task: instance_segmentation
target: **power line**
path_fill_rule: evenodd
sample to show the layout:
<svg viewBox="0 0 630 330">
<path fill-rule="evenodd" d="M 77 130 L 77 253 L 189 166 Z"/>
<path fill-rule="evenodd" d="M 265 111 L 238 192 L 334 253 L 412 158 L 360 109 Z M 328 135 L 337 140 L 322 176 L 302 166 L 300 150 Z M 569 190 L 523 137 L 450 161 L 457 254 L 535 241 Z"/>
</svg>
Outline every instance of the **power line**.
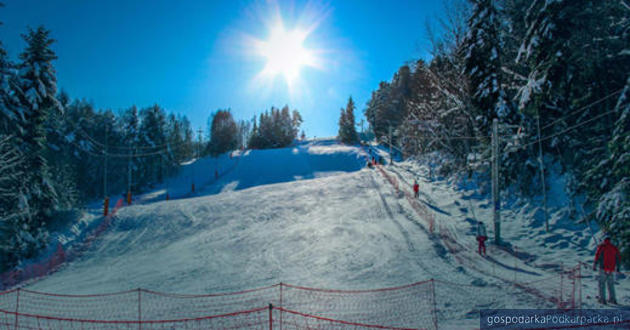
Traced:
<svg viewBox="0 0 630 330">
<path fill-rule="evenodd" d="M 182 142 L 176 143 L 168 143 L 168 142 L 164 144 L 152 146 L 139 146 L 135 147 L 123 146 L 106 146 L 110 149 L 114 148 L 115 149 L 131 150 L 142 149 L 161 149 L 161 148 L 177 146 L 186 144 L 187 142 L 183 141 Z M 105 144 L 102 143 L 93 138 L 87 133 L 82 129 L 81 130 L 82 135 L 95 144 L 100 146 L 101 147 L 105 147 Z"/>
<path fill-rule="evenodd" d="M 620 93 L 625 89 L 623 88 L 619 90 L 608 95 L 589 104 L 570 112 L 562 117 L 557 119 L 550 123 L 542 127 L 541 130 L 543 130 L 549 127 L 554 125 L 558 122 L 570 116 L 574 116 L 576 113 L 591 107 L 602 102 L 615 95 Z"/>
<path fill-rule="evenodd" d="M 614 112 L 616 112 L 617 111 L 613 109 L 598 115 L 585 121 L 575 125 L 569 127 L 557 133 L 545 137 L 538 140 L 533 141 L 522 146 L 526 147 L 536 143 L 544 141 L 563 134 L 569 131 L 582 126 L 600 118 Z"/>
<path fill-rule="evenodd" d="M 522 145 L 519 145 L 519 148 L 525 148 L 538 143 L 555 137 L 563 134 L 569 131 L 587 124 L 600 118 L 611 113 L 616 112 L 614 109 L 598 115 L 585 121 L 575 125 L 569 127 L 559 132 L 543 137 Z M 493 156 L 488 158 L 480 159 L 478 160 L 484 161 L 493 159 Z"/>
</svg>

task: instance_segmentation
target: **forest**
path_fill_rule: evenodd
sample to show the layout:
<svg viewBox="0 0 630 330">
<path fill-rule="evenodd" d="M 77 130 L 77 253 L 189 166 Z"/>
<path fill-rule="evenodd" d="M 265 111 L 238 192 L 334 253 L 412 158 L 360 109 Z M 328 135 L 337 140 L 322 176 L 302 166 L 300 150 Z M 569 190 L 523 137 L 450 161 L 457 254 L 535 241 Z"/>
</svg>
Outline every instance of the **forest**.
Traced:
<svg viewBox="0 0 630 330">
<path fill-rule="evenodd" d="M 491 152 L 491 128 L 494 118 L 499 120 L 499 140 L 500 184 L 502 189 L 513 189 L 522 196 L 541 195 L 549 186 L 549 167 L 559 166 L 567 182 L 565 188 L 574 199 L 571 206 L 575 220 L 581 223 L 595 221 L 622 246 L 623 260 L 630 260 L 630 204 L 627 197 L 630 190 L 630 28 L 630 8 L 625 1 L 474 0 L 446 2 L 446 18 L 427 24 L 427 31 L 441 30 L 439 37 L 432 37 L 431 61 L 420 60 L 402 65 L 389 81 L 384 81 L 373 91 L 364 113 L 376 138 L 382 143 L 392 143 L 405 158 L 437 151 L 449 156 L 441 168 L 445 176 L 459 172 L 485 174 L 489 183 Z"/>
<path fill-rule="evenodd" d="M 0 43 L 0 196 L 0 270 L 16 266 L 22 260 L 33 257 L 47 244 L 50 227 L 61 222 L 76 221 L 73 211 L 82 207 L 88 202 L 129 193 L 133 195 L 148 190 L 175 173 L 183 162 L 209 155 L 213 156 L 239 148 L 274 148 L 286 146 L 296 138 L 302 119 L 297 109 L 290 114 L 287 105 L 281 110 L 272 107 L 270 112 L 261 113 L 259 122 L 242 120 L 237 123 L 229 110 L 217 110 L 209 115 L 206 137 L 199 131 L 196 135 L 187 117 L 170 113 L 157 104 L 139 109 L 135 105 L 119 111 L 98 109 L 90 102 L 80 99 L 72 99 L 66 92 L 58 90 L 55 70 L 53 62 L 57 57 L 51 47 L 55 41 L 47 29 L 41 27 L 29 30 L 23 36 L 26 45 L 17 62 L 12 62 Z"/>
</svg>

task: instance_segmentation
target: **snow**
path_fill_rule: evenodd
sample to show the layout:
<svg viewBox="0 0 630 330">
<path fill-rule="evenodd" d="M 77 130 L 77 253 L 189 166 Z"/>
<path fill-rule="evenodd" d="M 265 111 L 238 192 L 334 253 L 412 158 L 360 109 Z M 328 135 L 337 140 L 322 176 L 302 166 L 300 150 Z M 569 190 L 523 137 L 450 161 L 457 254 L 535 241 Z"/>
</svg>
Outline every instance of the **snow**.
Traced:
<svg viewBox="0 0 630 330">
<path fill-rule="evenodd" d="M 484 221 L 492 238 L 493 232 L 491 202 L 476 181 L 437 178 L 422 161 L 408 161 L 385 167 L 385 172 L 397 178 L 404 190 L 417 178 L 420 184 L 420 201 L 435 217 L 439 230 L 447 231 L 463 249 L 452 251 L 444 239 L 429 232 L 425 222 L 378 171 L 364 168 L 364 151 L 359 147 L 340 145 L 329 139 L 307 141 L 284 149 L 254 150 L 212 158 L 199 159 L 183 166 L 179 174 L 151 193 L 138 197 L 135 205 L 120 209 L 110 229 L 81 257 L 49 276 L 27 286 L 33 290 L 69 294 L 105 293 L 138 288 L 177 293 L 213 293 L 248 289 L 282 282 L 313 287 L 340 289 L 370 289 L 407 284 L 432 278 L 446 282 L 436 284 L 436 301 L 441 327 L 478 327 L 479 308 L 541 308 L 554 306 L 507 283 L 511 281 L 526 282 L 558 277 L 555 266 L 562 263 L 567 269 L 580 261 L 590 263 L 595 242 L 585 228 L 577 226 L 565 216 L 567 199 L 563 191 L 562 177 L 552 175 L 549 201 L 551 233 L 544 232 L 539 203 L 503 198 L 502 231 L 505 238 L 528 258 L 519 258 L 490 244 L 487 259 L 477 256 L 474 234 L 476 220 Z M 584 281 L 585 307 L 594 307 L 595 281 L 589 276 Z M 622 278 L 617 287 L 619 303 L 630 304 L 630 282 Z M 198 183 L 199 191 L 189 195 L 191 179 Z M 175 200 L 163 201 L 166 188 Z M 221 178 L 214 180 L 214 169 L 221 171 Z M 441 162 L 432 154 L 434 167 Z M 389 159 L 383 150 L 378 150 L 385 159 Z"/>
</svg>

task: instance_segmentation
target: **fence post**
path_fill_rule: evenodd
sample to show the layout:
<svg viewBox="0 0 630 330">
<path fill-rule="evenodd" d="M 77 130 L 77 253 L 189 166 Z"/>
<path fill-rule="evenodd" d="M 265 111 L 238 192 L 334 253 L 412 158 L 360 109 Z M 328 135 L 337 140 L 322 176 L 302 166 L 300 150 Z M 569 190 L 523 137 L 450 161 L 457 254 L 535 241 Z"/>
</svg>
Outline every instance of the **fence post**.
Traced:
<svg viewBox="0 0 630 330">
<path fill-rule="evenodd" d="M 564 306 L 564 302 L 562 299 L 564 287 L 564 263 L 561 262 L 560 265 L 560 308 L 563 308 Z"/>
<path fill-rule="evenodd" d="M 18 329 L 18 324 L 19 320 L 18 316 L 19 310 L 19 300 L 21 287 L 17 289 L 16 298 L 15 321 L 15 329 Z"/>
<path fill-rule="evenodd" d="M 282 307 L 283 307 L 283 284 L 284 283 L 280 282 L 280 293 L 279 306 Z M 283 324 L 283 314 L 281 309 L 280 312 L 280 320 L 279 324 L 280 326 L 280 330 L 282 330 Z"/>
<path fill-rule="evenodd" d="M 579 309 L 582 309 L 582 266 L 579 262 L 578 265 L 578 288 L 580 291 L 580 298 L 578 306 Z"/>
<path fill-rule="evenodd" d="M 501 245 L 500 222 L 500 200 L 499 177 L 499 151 L 498 128 L 498 118 L 493 118 L 492 143 L 492 187 L 493 209 L 494 234 L 495 236 L 495 244 Z"/>
<path fill-rule="evenodd" d="M 273 306 L 270 302 L 269 307 L 269 330 L 272 330 L 273 328 L 273 319 L 272 314 Z"/>
<path fill-rule="evenodd" d="M 571 271 L 572 275 L 572 284 L 571 303 L 571 309 L 575 309 L 576 303 L 576 295 L 577 277 L 578 273 L 577 272 L 577 268 L 573 267 Z"/>
<path fill-rule="evenodd" d="M 435 280 L 431 278 L 432 288 L 433 308 L 433 322 L 436 330 L 438 329 L 437 307 L 436 303 L 435 284 Z"/>
<path fill-rule="evenodd" d="M 141 293 L 142 289 L 140 288 L 137 289 L 138 299 L 138 327 L 140 330 L 142 326 L 141 319 L 142 321 L 141 306 Z"/>
</svg>

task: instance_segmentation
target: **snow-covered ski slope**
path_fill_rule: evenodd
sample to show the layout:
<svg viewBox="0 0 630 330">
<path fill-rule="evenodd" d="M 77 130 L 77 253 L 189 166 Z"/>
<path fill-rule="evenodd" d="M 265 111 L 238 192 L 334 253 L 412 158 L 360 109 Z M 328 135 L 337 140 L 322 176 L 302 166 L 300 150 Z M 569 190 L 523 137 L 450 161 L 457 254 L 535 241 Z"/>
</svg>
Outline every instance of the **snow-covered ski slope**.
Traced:
<svg viewBox="0 0 630 330">
<path fill-rule="evenodd" d="M 488 259 L 477 255 L 471 218 L 483 219 L 490 226 L 488 201 L 484 198 L 456 191 L 446 182 L 429 180 L 421 169 L 405 163 L 384 168 L 385 172 L 398 178 L 401 190 L 409 189 L 404 183 L 420 177 L 420 202 L 436 217 L 436 232 L 431 233 L 425 221 L 379 171 L 364 168 L 365 149 L 336 144 L 333 140 L 307 141 L 288 149 L 256 150 L 199 160 L 184 167 L 181 173 L 162 187 L 137 199 L 139 203 L 119 210 L 111 228 L 80 257 L 53 274 L 29 285 L 27 289 L 67 294 L 95 294 L 142 288 L 157 291 L 194 294 L 236 291 L 270 285 L 282 282 L 312 287 L 342 289 L 370 289 L 403 285 L 432 278 L 436 280 L 435 297 L 440 325 L 474 327 L 479 325 L 478 310 L 482 308 L 521 308 L 554 307 L 554 303 L 513 283 L 524 283 L 536 289 L 549 293 L 562 287 L 566 298 L 569 279 L 562 280 L 553 267 L 541 267 L 537 262 L 527 262 L 492 246 L 488 247 Z M 533 254 L 566 256 L 572 249 L 561 246 L 554 250 L 543 248 L 527 251 Z M 618 301 L 630 304 L 628 281 L 623 279 L 618 287 Z M 174 199 L 165 202 L 162 197 L 167 189 Z M 190 194 L 190 183 L 196 181 L 196 194 Z M 215 180 L 215 169 L 221 175 Z M 439 230 L 450 233 L 445 237 Z"/>
</svg>

